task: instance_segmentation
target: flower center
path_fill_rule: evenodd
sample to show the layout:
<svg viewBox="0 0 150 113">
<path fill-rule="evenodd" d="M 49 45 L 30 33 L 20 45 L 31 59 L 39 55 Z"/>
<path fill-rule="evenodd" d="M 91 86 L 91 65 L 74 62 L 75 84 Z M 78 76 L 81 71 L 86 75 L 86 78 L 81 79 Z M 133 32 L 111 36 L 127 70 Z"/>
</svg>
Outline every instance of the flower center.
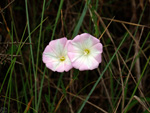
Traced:
<svg viewBox="0 0 150 113">
<path fill-rule="evenodd" d="M 84 55 L 88 55 L 90 52 L 90 50 L 89 49 L 85 49 L 84 51 Z"/>
<path fill-rule="evenodd" d="M 62 63 L 65 59 L 65 57 L 63 55 L 61 58 L 60 56 L 60 61 L 62 61 Z"/>
</svg>

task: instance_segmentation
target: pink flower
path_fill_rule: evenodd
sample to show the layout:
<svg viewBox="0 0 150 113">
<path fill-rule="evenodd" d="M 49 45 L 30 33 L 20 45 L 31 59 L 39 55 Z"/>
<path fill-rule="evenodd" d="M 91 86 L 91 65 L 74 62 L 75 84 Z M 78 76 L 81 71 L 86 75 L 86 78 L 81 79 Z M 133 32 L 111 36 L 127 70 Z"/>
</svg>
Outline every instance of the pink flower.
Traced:
<svg viewBox="0 0 150 113">
<path fill-rule="evenodd" d="M 46 67 L 47 67 L 53 71 L 62 72 L 66 71 L 66 72 L 70 70 L 72 67 L 71 61 L 70 60 L 67 54 L 67 50 L 68 42 L 69 42 L 66 37 L 63 38 L 51 41 L 49 44 L 50 45 L 47 45 L 43 53 L 43 61 L 46 65 Z"/>
<path fill-rule="evenodd" d="M 81 70 L 79 71 L 86 70 L 92 70 L 98 67 L 102 60 L 102 54 L 101 56 L 103 49 L 103 47 L 99 40 L 93 36 L 87 33 L 82 33 L 84 34 L 78 35 L 73 39 L 73 40 L 69 42 L 68 47 L 68 55 L 72 63 L 72 66 L 75 68 Z"/>
</svg>

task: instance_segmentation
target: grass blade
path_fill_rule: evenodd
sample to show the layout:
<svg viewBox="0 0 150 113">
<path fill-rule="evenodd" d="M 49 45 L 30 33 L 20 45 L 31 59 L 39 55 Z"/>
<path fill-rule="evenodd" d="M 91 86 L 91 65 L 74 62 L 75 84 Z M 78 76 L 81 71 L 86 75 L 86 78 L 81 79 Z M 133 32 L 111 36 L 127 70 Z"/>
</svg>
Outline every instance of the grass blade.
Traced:
<svg viewBox="0 0 150 113">
<path fill-rule="evenodd" d="M 77 113 L 80 113 L 85 105 L 87 101 L 90 97 L 96 87 L 104 74 L 111 63 L 119 49 L 125 40 L 126 38 L 125 36 L 122 41 L 121 40 L 120 44 L 115 52 L 108 63 L 105 68 L 102 72 L 101 75 L 96 82 L 88 95 L 83 103 L 79 109 Z"/>
</svg>

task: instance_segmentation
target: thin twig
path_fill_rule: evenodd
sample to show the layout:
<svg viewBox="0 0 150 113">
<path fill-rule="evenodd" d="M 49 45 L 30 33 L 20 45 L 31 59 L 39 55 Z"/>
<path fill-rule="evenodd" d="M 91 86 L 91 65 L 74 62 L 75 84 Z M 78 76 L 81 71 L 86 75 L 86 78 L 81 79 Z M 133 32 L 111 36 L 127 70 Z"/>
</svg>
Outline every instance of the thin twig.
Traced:
<svg viewBox="0 0 150 113">
<path fill-rule="evenodd" d="M 99 38 L 100 40 L 110 25 L 113 21 L 115 17 L 113 17 L 107 26 L 104 31 Z"/>
<path fill-rule="evenodd" d="M 0 42 L 0 45 L 9 44 L 18 44 L 23 43 L 27 45 L 29 44 L 33 44 L 34 43 L 30 43 L 18 42 Z"/>
<path fill-rule="evenodd" d="M 9 3 L 3 8 L 2 9 L 0 8 L 1 9 L 0 12 L 1 14 L 3 11 L 4 10 L 12 4 L 15 0 L 13 0 Z"/>
<path fill-rule="evenodd" d="M 135 42 L 138 48 L 138 50 L 139 48 L 146 60 L 148 60 L 147 56 L 145 54 L 138 44 L 138 43 L 134 37 L 125 25 L 125 24 L 122 23 L 123 26 L 127 31 L 132 38 Z M 150 65 L 150 61 L 148 64 Z"/>
<path fill-rule="evenodd" d="M 61 9 L 61 22 L 62 26 L 60 31 L 64 34 L 62 35 L 65 36 L 64 32 L 64 28 L 63 17 L 63 13 Z"/>
<path fill-rule="evenodd" d="M 71 113 L 74 113 L 72 106 L 71 101 L 66 98 L 68 97 L 65 97 L 67 103 L 68 103 L 70 110 Z M 71 97 L 70 94 L 69 97 Z"/>
<path fill-rule="evenodd" d="M 113 105 L 111 101 L 109 93 L 106 86 L 104 81 L 102 76 L 101 81 L 102 79 L 102 83 L 104 87 L 108 100 L 111 105 L 112 109 L 113 107 Z M 101 74 L 99 68 L 97 68 L 97 70 L 99 74 L 100 77 Z"/>
<path fill-rule="evenodd" d="M 52 81 L 53 80 L 49 79 L 48 75 L 44 75 L 44 76 L 52 85 L 51 86 L 55 88 L 59 91 L 61 91 L 59 92 L 63 94 L 61 89 L 56 86 Z M 108 112 L 98 106 L 94 104 L 89 101 L 86 102 L 99 110 L 104 113 L 108 113 Z M 68 94 L 77 98 L 83 101 L 86 100 L 81 97 L 75 94 L 71 93 L 66 90 L 66 94 L 67 92 Z M 39 67 L 38 70 L 42 75 L 44 74 Z M 66 87 L 69 88 L 67 87 L 71 85 L 69 85 Z M 71 83 L 71 80 L 70 83 L 69 84 Z"/>
<path fill-rule="evenodd" d="M 116 107 L 116 110 L 115 108 L 114 113 L 116 113 L 120 103 L 122 98 L 122 95 L 121 95 Z"/>
<path fill-rule="evenodd" d="M 54 112 L 56 112 L 57 111 L 59 106 L 63 100 L 63 99 L 65 95 L 63 94 L 60 99 L 59 102 L 58 102 Z M 69 87 L 70 87 L 74 80 L 72 78 L 71 80 L 65 89 L 67 91 Z"/>
<path fill-rule="evenodd" d="M 108 36 L 113 44 L 115 51 L 117 50 L 117 49 L 113 40 L 109 32 L 109 31 L 103 21 L 99 14 L 94 10 L 94 11 L 102 25 L 106 30 L 106 32 Z M 123 84 L 124 86 L 123 80 L 121 74 L 121 69 L 119 61 L 119 58 L 117 54 L 116 54 L 118 66 L 119 68 L 120 75 L 122 87 L 122 107 L 124 107 L 124 87 Z M 110 20 L 113 21 L 113 19 Z M 91 8 L 91 5 L 90 6 Z M 100 38 L 101 38 L 101 37 L 100 36 Z M 112 107 L 112 109 L 113 109 L 113 108 Z"/>
<path fill-rule="evenodd" d="M 150 112 L 149 108 L 145 105 L 145 101 L 144 103 L 140 98 L 135 95 L 136 96 L 133 96 L 142 106 L 143 107 L 150 113 Z"/>
</svg>

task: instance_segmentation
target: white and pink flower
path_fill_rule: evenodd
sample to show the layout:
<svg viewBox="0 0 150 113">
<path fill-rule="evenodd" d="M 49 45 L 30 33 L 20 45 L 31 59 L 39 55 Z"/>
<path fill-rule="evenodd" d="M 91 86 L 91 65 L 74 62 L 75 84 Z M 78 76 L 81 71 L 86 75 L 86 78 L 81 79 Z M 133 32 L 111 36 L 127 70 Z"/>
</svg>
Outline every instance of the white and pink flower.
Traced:
<svg viewBox="0 0 150 113">
<path fill-rule="evenodd" d="M 54 40 L 49 43 L 49 45 L 47 45 L 43 53 L 43 62 L 47 65 L 45 66 L 53 71 L 62 72 L 66 71 L 66 72 L 70 70 L 72 67 L 72 66 L 71 62 L 68 56 L 67 50 L 68 42 L 69 42 L 66 37 L 63 38 Z"/>
<path fill-rule="evenodd" d="M 67 38 L 66 37 L 59 39 L 51 41 L 46 47 L 43 53 L 43 61 L 46 65 L 46 67 L 47 67 L 53 71 L 61 72 L 68 71 L 73 67 L 80 70 L 80 71 L 87 70 L 92 70 L 98 67 L 102 60 L 102 57 L 103 47 L 99 40 L 93 36 L 87 33 L 82 33 L 84 34 L 78 35 L 72 40 L 67 40 Z"/>
<path fill-rule="evenodd" d="M 92 70 L 98 67 L 102 60 L 102 55 L 103 47 L 99 40 L 93 36 L 87 33 L 82 33 L 84 34 L 78 35 L 77 35 L 73 40 L 69 42 L 68 47 L 68 55 L 72 63 L 72 66 L 75 68 L 81 70 L 79 71 L 88 70 Z"/>
</svg>

